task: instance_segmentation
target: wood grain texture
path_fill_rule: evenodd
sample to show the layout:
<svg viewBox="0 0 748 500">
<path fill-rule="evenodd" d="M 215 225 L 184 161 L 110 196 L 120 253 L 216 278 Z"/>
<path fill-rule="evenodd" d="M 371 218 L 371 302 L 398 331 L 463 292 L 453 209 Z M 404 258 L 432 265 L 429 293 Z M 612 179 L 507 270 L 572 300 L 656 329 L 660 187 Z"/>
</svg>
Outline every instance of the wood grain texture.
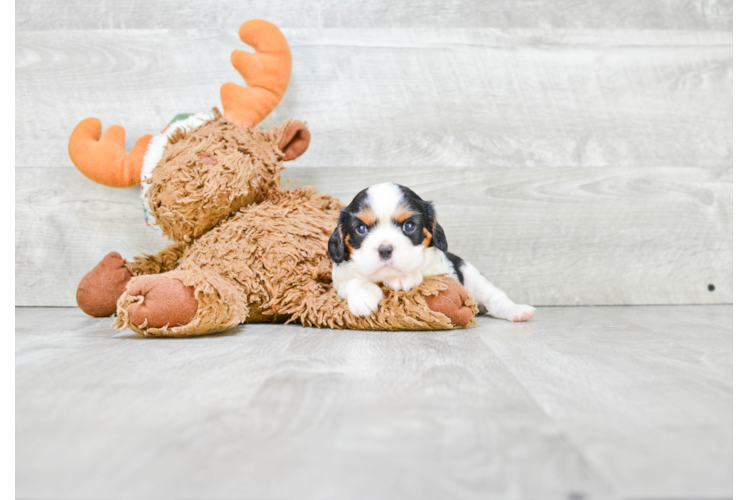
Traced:
<svg viewBox="0 0 748 500">
<path fill-rule="evenodd" d="M 15 211 L 16 305 L 46 305 L 67 306 L 76 305 L 75 296 L 78 283 L 85 273 L 98 263 L 108 251 L 118 251 L 125 257 L 139 254 L 158 252 L 171 242 L 158 231 L 149 230 L 144 221 L 142 211 L 138 206 L 139 194 L 137 188 L 129 189 L 108 188 L 89 181 L 74 169 L 19 169 L 16 174 Z M 102 253 L 104 247 L 110 249 Z"/>
<path fill-rule="evenodd" d="M 72 305 L 77 280 L 111 249 L 128 256 L 160 249 L 167 240 L 143 227 L 135 190 L 118 192 L 91 184 L 73 170 L 66 151 L 69 134 L 80 119 L 91 115 L 127 127 L 129 148 L 141 134 L 158 132 L 177 112 L 206 111 L 218 104 L 221 83 L 241 80 L 228 61 L 232 49 L 244 48 L 235 32 L 242 20 L 260 16 L 281 25 L 294 53 L 294 75 L 285 98 L 262 126 L 272 127 L 291 117 L 306 120 L 312 133 L 311 147 L 286 175 L 295 183 L 310 184 L 346 200 L 374 181 L 397 180 L 436 202 L 453 251 L 472 261 L 518 301 L 539 304 L 723 303 L 732 301 L 732 3 L 728 1 L 534 2 L 409 2 L 368 4 L 334 1 L 301 4 L 293 0 L 229 5 L 221 1 L 141 3 L 18 2 L 16 12 L 16 305 Z"/>
<path fill-rule="evenodd" d="M 730 286 L 732 293 L 732 302 L 748 304 L 748 170 L 743 164 L 743 168 L 730 167 L 730 249 L 732 253 L 732 270 Z"/>
<path fill-rule="evenodd" d="M 732 169 L 669 167 L 636 168 L 403 168 L 357 169 L 354 175 L 341 175 L 339 168 L 291 167 L 283 175 L 294 185 L 312 185 L 347 202 L 360 190 L 379 181 L 394 181 L 410 187 L 426 199 L 434 201 L 451 250 L 474 264 L 516 301 L 536 305 L 646 304 L 728 303 L 732 301 Z M 112 249 L 126 257 L 159 250 L 169 242 L 143 223 L 138 189 L 120 190 L 94 185 L 73 168 L 18 168 L 16 178 L 16 305 L 74 305 L 75 290 L 81 277 Z M 717 288 L 708 292 L 709 283 Z"/>
<path fill-rule="evenodd" d="M 708 307 L 691 306 L 678 308 L 562 308 L 540 311 L 549 317 L 516 329 L 503 325 L 495 330 L 481 329 L 479 335 L 546 413 L 562 427 L 569 440 L 601 474 L 627 493 L 624 498 L 730 498 L 732 479 L 733 401 L 732 364 L 732 308 L 724 306 Z M 722 465 L 715 467 L 698 467 L 692 458 L 697 449 L 701 460 Z"/>
<path fill-rule="evenodd" d="M 384 1 L 368 2 L 360 0 L 328 0 L 311 2 L 298 0 L 237 2 L 232 0 L 170 0 L 155 2 L 132 0 L 125 3 L 109 0 L 86 3 L 78 1 L 58 2 L 51 0 L 28 0 L 16 3 L 16 31 L 40 30 L 200 28 L 206 27 L 233 28 L 237 22 L 257 18 L 269 20 L 281 27 L 341 28 L 360 27 L 458 27 L 465 28 L 488 27 L 496 28 L 593 29 L 732 30 L 732 0 L 631 0 L 624 2 L 585 0 L 512 0 L 504 1 L 478 0 Z"/>
<path fill-rule="evenodd" d="M 732 494 L 732 443 L 731 306 L 665 306 L 614 308 L 542 308 L 531 322 L 519 325 L 481 316 L 478 327 L 458 332 L 345 332 L 276 325 L 244 325 L 220 335 L 190 339 L 144 339 L 108 328 L 109 320 L 89 318 L 76 309 L 19 308 L 16 312 L 16 495 L 20 498 L 257 498 L 270 499 L 429 498 L 529 499 L 612 498 L 727 498 Z"/>
<path fill-rule="evenodd" d="M 311 149 L 297 162 L 298 166 L 351 167 L 604 166 L 729 166 L 732 162 L 732 34 L 727 31 L 592 30 L 404 29 L 294 29 L 284 29 L 294 53 L 294 74 L 286 96 L 264 125 L 273 127 L 290 117 L 306 120 L 312 133 Z M 76 122 L 87 116 L 99 116 L 106 126 L 120 123 L 129 131 L 128 148 L 142 134 L 158 132 L 177 112 L 206 111 L 218 104 L 221 83 L 241 80 L 228 62 L 232 49 L 243 47 L 233 29 L 18 32 L 16 41 L 16 166 L 21 167 L 68 167 L 67 140 Z"/>
</svg>

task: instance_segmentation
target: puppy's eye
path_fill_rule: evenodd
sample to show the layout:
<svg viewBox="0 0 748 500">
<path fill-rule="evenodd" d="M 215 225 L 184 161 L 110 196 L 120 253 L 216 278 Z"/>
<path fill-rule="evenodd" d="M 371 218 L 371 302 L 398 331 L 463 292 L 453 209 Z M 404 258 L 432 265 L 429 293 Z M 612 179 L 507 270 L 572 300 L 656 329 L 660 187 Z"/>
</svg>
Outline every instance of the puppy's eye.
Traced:
<svg viewBox="0 0 748 500">
<path fill-rule="evenodd" d="M 363 235 L 367 233 L 368 231 L 368 227 L 364 224 L 358 224 L 360 225 L 356 226 L 356 231 L 359 235 Z"/>
<path fill-rule="evenodd" d="M 409 233 L 414 231 L 416 227 L 414 223 L 409 221 L 404 223 L 402 228 L 404 232 Z"/>
</svg>

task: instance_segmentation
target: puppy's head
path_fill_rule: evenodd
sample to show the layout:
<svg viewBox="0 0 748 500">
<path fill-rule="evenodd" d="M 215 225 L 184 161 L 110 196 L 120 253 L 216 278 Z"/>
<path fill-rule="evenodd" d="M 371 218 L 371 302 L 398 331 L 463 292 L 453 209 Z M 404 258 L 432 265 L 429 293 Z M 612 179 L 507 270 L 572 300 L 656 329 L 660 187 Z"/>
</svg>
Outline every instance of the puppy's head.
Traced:
<svg viewBox="0 0 748 500">
<path fill-rule="evenodd" d="M 396 277 L 402 273 L 413 272 L 424 264 L 426 249 L 434 247 L 447 252 L 447 241 L 443 230 L 436 220 L 436 213 L 431 203 L 423 200 L 409 188 L 392 183 L 385 183 L 372 186 L 358 193 L 347 207 L 341 211 L 337 227 L 329 239 L 328 253 L 335 264 L 351 262 L 359 273 L 375 281 Z"/>
</svg>

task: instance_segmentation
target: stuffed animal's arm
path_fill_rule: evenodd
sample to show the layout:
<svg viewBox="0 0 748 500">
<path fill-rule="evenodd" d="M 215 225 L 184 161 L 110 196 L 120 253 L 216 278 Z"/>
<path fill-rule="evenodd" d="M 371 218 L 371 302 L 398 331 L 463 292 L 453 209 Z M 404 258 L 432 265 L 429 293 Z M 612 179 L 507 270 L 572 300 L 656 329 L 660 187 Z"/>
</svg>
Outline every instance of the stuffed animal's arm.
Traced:
<svg viewBox="0 0 748 500">
<path fill-rule="evenodd" d="M 136 257 L 131 261 L 125 260 L 125 265 L 130 272 L 134 276 L 153 274 L 159 274 L 173 270 L 176 268 L 185 249 L 185 244 L 177 243 L 167 247 L 155 255 L 145 255 Z"/>
</svg>

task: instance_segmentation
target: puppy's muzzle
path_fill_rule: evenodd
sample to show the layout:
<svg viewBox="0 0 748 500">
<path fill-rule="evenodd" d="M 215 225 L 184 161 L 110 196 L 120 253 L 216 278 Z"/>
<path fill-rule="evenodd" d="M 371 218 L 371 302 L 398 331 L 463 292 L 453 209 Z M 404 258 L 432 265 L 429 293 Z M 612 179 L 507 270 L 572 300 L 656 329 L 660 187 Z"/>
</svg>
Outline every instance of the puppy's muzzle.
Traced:
<svg viewBox="0 0 748 500">
<path fill-rule="evenodd" d="M 393 249 L 392 245 L 380 245 L 378 249 L 378 253 L 380 258 L 383 260 L 387 260 L 391 257 L 393 250 Z"/>
</svg>

